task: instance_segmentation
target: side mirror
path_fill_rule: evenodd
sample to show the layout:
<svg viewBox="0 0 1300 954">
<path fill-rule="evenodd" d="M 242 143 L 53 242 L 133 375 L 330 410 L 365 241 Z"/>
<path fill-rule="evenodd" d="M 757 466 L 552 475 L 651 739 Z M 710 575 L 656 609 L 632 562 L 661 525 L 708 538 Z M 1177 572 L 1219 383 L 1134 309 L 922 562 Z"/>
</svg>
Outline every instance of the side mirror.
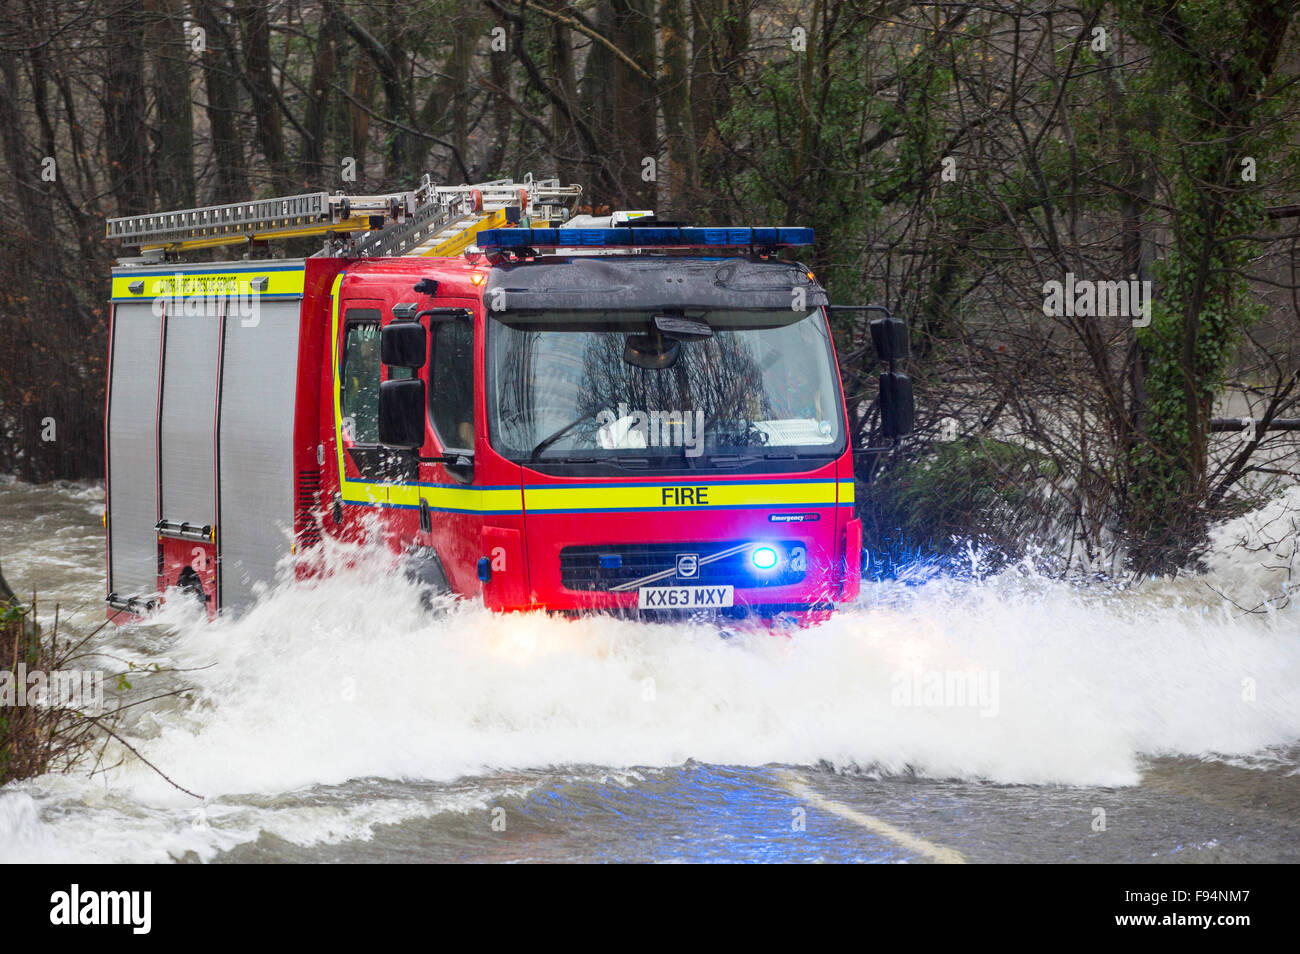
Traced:
<svg viewBox="0 0 1300 954">
<path fill-rule="evenodd" d="M 427 359 L 428 351 L 428 336 L 423 324 L 417 321 L 394 321 L 381 330 L 381 361 L 388 366 L 416 369 L 423 367 Z"/>
<path fill-rule="evenodd" d="M 417 378 L 381 381 L 379 397 L 378 430 L 380 443 L 386 446 L 416 451 L 423 446 L 425 435 L 425 383 Z"/>
<path fill-rule="evenodd" d="M 907 375 L 901 372 L 889 371 L 880 376 L 880 404 L 882 432 L 886 438 L 899 438 L 911 432 L 914 422 L 914 405 L 912 384 Z M 381 406 L 381 435 L 382 433 L 382 404 Z"/>
<path fill-rule="evenodd" d="M 890 316 L 871 320 L 869 326 L 873 347 L 880 361 L 889 366 L 896 362 L 904 360 L 910 355 L 910 345 L 906 325 L 902 319 Z"/>
</svg>

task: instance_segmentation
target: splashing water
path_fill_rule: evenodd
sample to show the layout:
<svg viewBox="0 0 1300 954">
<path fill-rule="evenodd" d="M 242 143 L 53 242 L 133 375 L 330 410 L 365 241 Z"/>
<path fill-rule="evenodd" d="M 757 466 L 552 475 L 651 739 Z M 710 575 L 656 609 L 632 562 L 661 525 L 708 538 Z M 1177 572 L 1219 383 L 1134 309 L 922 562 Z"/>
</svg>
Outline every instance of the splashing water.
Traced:
<svg viewBox="0 0 1300 954">
<path fill-rule="evenodd" d="M 183 672 L 174 678 L 194 691 L 133 714 L 126 735 L 149 761 L 207 800 L 208 825 L 187 825 L 196 804 L 132 758 L 92 781 L 66 777 L 34 780 L 0 790 L 0 857 L 84 857 L 90 830 L 98 831 L 98 856 L 166 859 L 193 850 L 202 858 L 268 831 L 298 844 L 366 836 L 378 823 L 485 804 L 483 789 L 446 787 L 436 804 L 395 792 L 365 794 L 366 780 L 451 781 L 550 767 L 656 767 L 695 761 L 723 765 L 818 764 L 851 770 L 1012 783 L 1107 786 L 1136 785 L 1147 756 L 1283 759 L 1292 770 L 1300 725 L 1300 610 L 1272 602 L 1249 614 L 1207 587 L 1233 589 L 1237 604 L 1254 606 L 1286 580 L 1281 562 L 1294 559 L 1294 538 L 1254 552 L 1233 545 L 1280 521 L 1261 512 L 1219 532 L 1208 578 L 1152 581 L 1123 591 L 1070 585 L 1019 565 L 984 579 L 937 579 L 919 587 L 890 582 L 865 585 L 860 603 L 821 626 L 785 634 L 745 631 L 725 637 L 706 623 L 650 624 L 604 617 L 566 619 L 538 614 L 495 615 L 464 602 L 429 615 L 386 556 L 336 547 L 328 557 L 338 568 L 329 579 L 278 583 L 246 616 L 209 623 L 177 601 L 147 625 L 105 632 L 100 649 Z M 343 805 L 322 806 L 298 794 L 324 786 L 362 787 Z"/>
</svg>

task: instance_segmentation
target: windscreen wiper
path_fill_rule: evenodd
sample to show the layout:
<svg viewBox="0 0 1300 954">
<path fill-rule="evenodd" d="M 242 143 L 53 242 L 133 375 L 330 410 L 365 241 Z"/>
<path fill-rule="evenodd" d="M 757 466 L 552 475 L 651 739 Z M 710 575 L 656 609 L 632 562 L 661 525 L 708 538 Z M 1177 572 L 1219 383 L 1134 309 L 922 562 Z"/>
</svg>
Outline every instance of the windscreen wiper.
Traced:
<svg viewBox="0 0 1300 954">
<path fill-rule="evenodd" d="M 554 432 L 535 445 L 528 458 L 529 462 L 535 461 L 541 453 L 575 428 L 594 416 L 590 412 L 573 421 Z"/>
<path fill-rule="evenodd" d="M 565 464 L 581 464 L 596 463 L 600 460 L 595 457 L 567 456 L 552 456 L 540 461 L 530 461 L 530 463 Z"/>
<path fill-rule="evenodd" d="M 702 457 L 707 466 L 737 466 L 762 461 L 769 458 L 765 455 L 737 454 L 713 454 Z"/>
</svg>

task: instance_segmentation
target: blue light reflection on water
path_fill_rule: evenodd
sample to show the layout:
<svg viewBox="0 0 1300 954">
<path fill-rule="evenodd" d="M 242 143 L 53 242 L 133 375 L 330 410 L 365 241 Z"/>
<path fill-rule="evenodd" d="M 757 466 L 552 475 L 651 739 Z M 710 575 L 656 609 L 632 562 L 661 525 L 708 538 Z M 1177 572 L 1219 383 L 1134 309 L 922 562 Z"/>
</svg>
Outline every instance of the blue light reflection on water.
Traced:
<svg viewBox="0 0 1300 954">
<path fill-rule="evenodd" d="M 777 769 L 689 764 L 678 769 L 644 771 L 640 780 L 628 785 L 591 779 L 535 790 L 516 810 L 526 822 L 563 831 L 569 850 L 586 861 L 685 863 L 742 862 L 902 862 L 920 860 L 893 842 L 816 806 L 806 804 L 781 785 Z"/>
</svg>

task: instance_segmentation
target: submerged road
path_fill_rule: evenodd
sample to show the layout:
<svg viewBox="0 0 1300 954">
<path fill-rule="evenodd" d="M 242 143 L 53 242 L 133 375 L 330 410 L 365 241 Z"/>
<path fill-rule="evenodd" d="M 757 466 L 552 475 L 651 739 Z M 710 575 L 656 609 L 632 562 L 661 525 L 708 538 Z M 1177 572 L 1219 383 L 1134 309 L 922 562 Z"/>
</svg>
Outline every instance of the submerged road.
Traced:
<svg viewBox="0 0 1300 954">
<path fill-rule="evenodd" d="M 366 839 L 304 847 L 270 834 L 214 858 L 219 862 L 620 862 L 1191 863 L 1300 862 L 1300 779 L 1264 771 L 1173 758 L 1152 763 L 1139 787 L 1106 789 L 976 784 L 898 777 L 876 778 L 847 775 L 816 768 L 749 768 L 696 765 L 631 773 L 519 774 L 437 787 L 420 783 L 358 782 L 306 797 L 321 804 L 358 798 L 441 799 L 458 794 L 478 803 L 371 829 Z"/>
</svg>

